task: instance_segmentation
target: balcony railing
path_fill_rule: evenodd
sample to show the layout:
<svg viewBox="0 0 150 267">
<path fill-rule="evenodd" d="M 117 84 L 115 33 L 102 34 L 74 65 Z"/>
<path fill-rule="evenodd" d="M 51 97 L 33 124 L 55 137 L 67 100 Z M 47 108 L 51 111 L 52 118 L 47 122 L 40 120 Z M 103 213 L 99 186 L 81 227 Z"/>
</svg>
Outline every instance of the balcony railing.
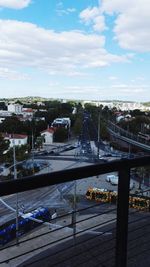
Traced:
<svg viewBox="0 0 150 267">
<path fill-rule="evenodd" d="M 149 207 L 149 190 L 148 185 L 143 193 L 148 204 L 145 209 L 141 207 L 133 208 L 136 205 L 130 205 L 130 172 L 132 168 L 150 165 L 150 156 L 133 159 L 127 159 L 105 163 L 101 163 L 65 170 L 8 181 L 0 183 L 0 191 L 1 201 L 7 200 L 7 196 L 17 193 L 18 199 L 21 192 L 27 192 L 30 196 L 34 191 L 28 191 L 35 189 L 43 188 L 43 194 L 48 194 L 49 191 L 44 189 L 50 186 L 58 185 L 68 182 L 74 182 L 72 187 L 70 187 L 73 192 L 71 202 L 72 208 L 66 212 L 67 208 L 59 213 L 53 208 L 53 215 L 44 222 L 35 218 L 32 222 L 40 227 L 32 228 L 32 231 L 28 232 L 23 235 L 18 235 L 19 229 L 15 230 L 16 240 L 10 240 L 11 242 L 1 245 L 0 256 L 0 266 L 9 263 L 13 266 L 41 266 L 43 261 L 48 266 L 86 266 L 114 266 L 118 267 L 135 266 L 142 266 L 144 261 L 149 265 L 150 261 L 150 256 L 145 259 L 150 246 L 149 221 L 150 216 Z M 95 182 L 95 186 L 100 187 L 101 181 L 101 175 L 118 171 L 119 180 L 117 194 L 117 205 L 110 203 L 110 201 L 104 201 L 96 202 L 93 197 L 91 201 L 84 198 L 81 206 L 77 199 L 81 181 L 88 181 L 93 177 L 97 177 L 99 183 Z M 64 197 L 62 190 L 59 198 Z M 137 259 L 140 265 L 134 265 Z M 24 265 L 20 263 L 25 261 Z M 50 198 L 50 202 L 54 201 Z M 9 225 L 5 222 L 8 227 Z"/>
</svg>

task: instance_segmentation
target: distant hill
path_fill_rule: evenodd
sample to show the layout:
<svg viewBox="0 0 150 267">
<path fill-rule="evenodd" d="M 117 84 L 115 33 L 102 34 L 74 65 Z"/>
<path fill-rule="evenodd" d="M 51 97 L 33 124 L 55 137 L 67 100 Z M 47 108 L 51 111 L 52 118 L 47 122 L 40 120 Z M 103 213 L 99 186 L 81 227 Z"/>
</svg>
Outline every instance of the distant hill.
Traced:
<svg viewBox="0 0 150 267">
<path fill-rule="evenodd" d="M 56 100 L 61 102 L 62 101 L 66 101 L 81 102 L 81 103 L 85 101 L 87 101 L 85 98 L 85 100 L 81 99 L 70 99 L 54 98 L 49 98 L 37 96 L 26 96 L 28 97 L 23 97 L 7 98 L 0 98 L 0 102 L 4 101 L 7 102 L 11 102 L 9 101 L 15 102 L 19 101 L 23 103 L 27 103 L 31 102 L 31 103 L 47 101 L 56 101 Z M 113 99 L 115 100 L 88 100 L 88 101 L 89 102 L 96 102 L 113 103 L 133 103 L 138 101 L 131 101 L 117 100 Z M 150 102 L 142 102 L 140 103 L 146 106 L 150 106 Z"/>
<path fill-rule="evenodd" d="M 150 102 L 144 102 L 143 105 L 149 107 L 150 107 Z"/>
<path fill-rule="evenodd" d="M 39 102 L 37 101 L 41 102 L 39 101 L 43 102 L 42 101 L 52 100 L 54 99 L 43 98 L 45 97 L 33 96 L 29 96 L 25 97 L 21 97 L 9 98 L 0 98 L 0 101 L 12 101 L 16 102 L 14 101 L 29 102 Z"/>
</svg>

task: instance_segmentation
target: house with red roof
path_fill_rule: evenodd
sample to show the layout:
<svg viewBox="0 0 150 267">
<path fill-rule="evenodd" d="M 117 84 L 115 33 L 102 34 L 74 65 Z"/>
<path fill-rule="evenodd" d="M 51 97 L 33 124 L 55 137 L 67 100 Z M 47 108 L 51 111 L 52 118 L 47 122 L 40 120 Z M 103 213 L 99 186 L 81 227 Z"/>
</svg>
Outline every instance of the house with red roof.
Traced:
<svg viewBox="0 0 150 267">
<path fill-rule="evenodd" d="M 9 146 L 10 148 L 14 146 L 14 145 L 16 146 L 27 145 L 28 137 L 27 135 L 19 134 L 13 134 L 3 133 L 2 136 L 3 136 L 5 140 L 9 140 L 10 144 Z"/>
<path fill-rule="evenodd" d="M 53 142 L 53 137 L 55 130 L 54 128 L 50 128 L 48 127 L 47 129 L 41 132 L 41 136 L 42 136 L 44 140 L 44 144 L 52 144 Z"/>
</svg>

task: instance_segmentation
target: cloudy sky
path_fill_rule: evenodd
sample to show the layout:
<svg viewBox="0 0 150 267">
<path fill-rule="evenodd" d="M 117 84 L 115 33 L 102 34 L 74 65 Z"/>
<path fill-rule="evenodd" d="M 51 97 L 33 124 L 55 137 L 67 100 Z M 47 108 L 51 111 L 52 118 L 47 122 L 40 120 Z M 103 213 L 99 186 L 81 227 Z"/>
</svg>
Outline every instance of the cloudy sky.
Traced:
<svg viewBox="0 0 150 267">
<path fill-rule="evenodd" d="M 6 97 L 39 96 L 53 98 L 81 99 L 92 100 L 121 100 L 150 101 L 150 11 L 149 0 L 78 0 L 74 1 L 68 0 L 0 0 L 0 98 Z"/>
</svg>

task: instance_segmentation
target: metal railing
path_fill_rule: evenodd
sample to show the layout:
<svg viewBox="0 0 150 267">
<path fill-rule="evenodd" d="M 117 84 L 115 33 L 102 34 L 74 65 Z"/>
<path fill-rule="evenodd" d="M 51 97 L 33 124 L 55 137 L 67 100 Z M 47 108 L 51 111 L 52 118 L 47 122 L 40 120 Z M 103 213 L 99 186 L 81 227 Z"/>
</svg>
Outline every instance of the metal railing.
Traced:
<svg viewBox="0 0 150 267">
<path fill-rule="evenodd" d="M 60 231 L 73 226 L 73 231 L 68 230 L 68 235 L 62 235 L 57 241 L 58 244 L 63 241 L 67 240 L 73 236 L 79 236 L 78 247 L 75 239 L 71 246 L 69 242 L 69 248 L 76 246 L 79 248 L 76 253 L 72 252 L 68 255 L 68 261 L 72 258 L 80 257 L 79 267 L 84 261 L 85 264 L 86 260 L 81 257 L 82 252 L 81 248 L 83 244 L 91 242 L 88 248 L 90 254 L 95 250 L 95 257 L 97 257 L 97 266 L 107 266 L 126 267 L 128 258 L 132 258 L 134 255 L 128 255 L 130 251 L 127 250 L 128 244 L 131 250 L 137 245 L 133 243 L 132 235 L 139 227 L 132 229 L 131 234 L 130 233 L 129 225 L 135 224 L 135 218 L 129 222 L 129 198 L 130 176 L 130 172 L 131 168 L 150 165 L 150 156 L 133 159 L 124 159 L 106 163 L 102 163 L 60 171 L 39 175 L 3 182 L 0 183 L 0 196 L 4 196 L 12 194 L 49 186 L 51 186 L 72 181 L 81 180 L 92 176 L 96 176 L 112 172 L 118 172 L 119 176 L 117 206 L 114 210 L 116 210 L 116 217 L 110 219 L 107 223 L 116 221 L 116 227 L 111 229 L 113 235 L 109 238 L 107 237 L 105 241 L 103 239 L 103 248 L 97 244 L 99 244 L 96 237 L 87 235 L 87 239 L 81 235 L 84 233 L 90 232 L 92 228 L 97 230 L 97 227 L 103 226 L 103 221 L 100 219 L 102 215 L 113 211 L 113 205 L 109 212 L 109 210 L 88 216 L 87 219 L 74 219 L 74 213 L 78 213 L 82 214 L 88 208 L 80 209 L 74 208 L 70 215 L 72 219 L 69 223 L 55 229 L 51 232 L 44 232 L 37 236 L 20 241 L 20 245 L 35 239 L 36 244 L 37 240 L 43 236 L 51 234 L 53 232 Z M 82 221 L 95 220 L 93 219 L 98 216 L 99 221 L 96 225 L 88 227 L 88 226 L 84 229 L 77 230 L 78 226 L 82 225 Z M 63 267 L 63 262 L 67 263 L 63 256 L 62 251 L 68 250 L 68 247 L 63 247 L 60 252 L 59 262 Z M 40 249 L 41 249 L 47 246 L 54 245 L 56 241 L 54 240 L 45 244 L 41 244 Z M 27 252 L 21 252 L 23 256 L 38 249 L 37 246 Z M 1 249 L 1 251 L 10 249 L 15 243 Z M 18 256 L 12 256 L 7 258 L 8 262 L 21 255 Z M 108 230 L 104 229 L 99 236 L 107 234 Z M 53 250 L 52 253 L 49 257 L 53 257 L 58 251 Z M 110 255 L 113 250 L 113 256 L 110 258 L 106 257 L 106 253 Z M 89 206 L 89 214 L 93 206 L 94 208 L 99 204 Z M 33 260 L 35 263 L 41 260 L 42 257 Z M 61 220 L 61 216 L 57 216 L 57 220 Z M 87 257 L 88 266 L 90 266 L 88 258 Z M 0 262 L 0 264 L 6 262 L 6 260 Z M 55 262 L 53 262 L 54 266 L 57 266 Z M 131 218 L 133 212 L 130 212 Z M 109 261 L 111 261 L 111 265 L 109 265 Z M 133 240 L 136 240 L 135 235 Z M 104 226 L 106 223 L 104 219 Z M 64 215 L 68 217 L 68 214 Z M 128 235 L 129 237 L 129 243 L 128 240 Z M 51 222 L 53 225 L 53 220 Z M 53 266 L 51 261 L 51 266 Z"/>
</svg>

